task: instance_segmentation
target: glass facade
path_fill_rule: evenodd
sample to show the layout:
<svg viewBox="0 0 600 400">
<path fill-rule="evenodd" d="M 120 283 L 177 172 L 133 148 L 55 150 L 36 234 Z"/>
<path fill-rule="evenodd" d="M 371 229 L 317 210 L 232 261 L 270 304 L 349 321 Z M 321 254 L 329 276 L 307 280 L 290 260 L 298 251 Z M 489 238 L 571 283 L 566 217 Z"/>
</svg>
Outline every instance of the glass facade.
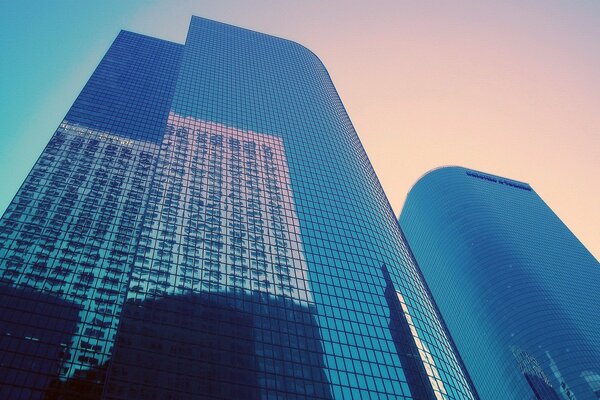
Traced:
<svg viewBox="0 0 600 400">
<path fill-rule="evenodd" d="M 528 184 L 458 167 L 447 167 L 430 172 L 418 181 L 409 193 L 400 218 L 400 225 L 475 386 L 481 398 L 504 400 L 539 399 L 588 400 L 600 398 L 600 265 Z"/>
<path fill-rule="evenodd" d="M 23 399 L 470 399 L 476 398 L 403 239 L 392 211 L 325 68 L 315 55 L 296 43 L 193 16 L 185 46 L 128 32 L 120 33 L 51 140 L 1 220 L 0 275 L 2 303 L 0 349 L 0 398 Z"/>
</svg>

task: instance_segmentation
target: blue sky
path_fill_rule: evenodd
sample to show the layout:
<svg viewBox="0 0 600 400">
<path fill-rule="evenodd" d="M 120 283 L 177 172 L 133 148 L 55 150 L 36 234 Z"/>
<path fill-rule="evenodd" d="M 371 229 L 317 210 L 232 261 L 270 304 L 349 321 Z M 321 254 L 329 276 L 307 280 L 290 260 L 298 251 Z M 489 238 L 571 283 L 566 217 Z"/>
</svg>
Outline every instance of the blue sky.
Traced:
<svg viewBox="0 0 600 400">
<path fill-rule="evenodd" d="M 600 198 L 600 73 L 600 1 L 592 0 L 429 1 L 375 0 L 369 2 L 352 0 L 263 0 L 245 1 L 223 0 L 167 0 L 41 1 L 0 1 L 0 190 L 0 213 L 5 209 L 59 123 L 121 28 L 181 43 L 185 38 L 190 16 L 194 14 L 298 41 L 315 52 L 327 67 L 396 213 L 400 211 L 410 186 L 428 170 L 444 165 L 459 165 L 528 182 L 595 255 L 600 255 L 600 213 L 597 206 Z"/>
<path fill-rule="evenodd" d="M 2 2 L 0 9 L 0 48 L 2 56 L 0 62 L 0 165 L 2 184 L 0 191 L 0 207 L 3 211 L 19 186 L 102 56 L 129 16 L 148 2 L 97 1 L 26 1 Z"/>
</svg>

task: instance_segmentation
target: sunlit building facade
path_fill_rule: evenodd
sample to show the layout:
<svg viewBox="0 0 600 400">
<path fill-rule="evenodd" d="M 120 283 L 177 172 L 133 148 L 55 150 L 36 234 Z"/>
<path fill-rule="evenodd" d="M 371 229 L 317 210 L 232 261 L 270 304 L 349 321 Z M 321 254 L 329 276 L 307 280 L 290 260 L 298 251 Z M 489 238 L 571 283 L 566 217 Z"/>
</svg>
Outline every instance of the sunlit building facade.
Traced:
<svg viewBox="0 0 600 400">
<path fill-rule="evenodd" d="M 587 400 L 600 399 L 600 264 L 586 249 L 528 184 L 497 176 L 458 167 L 445 167 L 430 172 L 420 179 L 410 191 L 400 217 L 400 225 L 479 395 L 484 399 L 510 400 L 535 399 Z"/>
<path fill-rule="evenodd" d="M 293 42 L 193 16 L 185 45 L 121 31 L 61 124 L 1 220 L 0 275 L 1 317 L 0 398 L 28 399 L 477 399 L 402 238 L 392 211 L 325 68 L 313 53 Z"/>
</svg>

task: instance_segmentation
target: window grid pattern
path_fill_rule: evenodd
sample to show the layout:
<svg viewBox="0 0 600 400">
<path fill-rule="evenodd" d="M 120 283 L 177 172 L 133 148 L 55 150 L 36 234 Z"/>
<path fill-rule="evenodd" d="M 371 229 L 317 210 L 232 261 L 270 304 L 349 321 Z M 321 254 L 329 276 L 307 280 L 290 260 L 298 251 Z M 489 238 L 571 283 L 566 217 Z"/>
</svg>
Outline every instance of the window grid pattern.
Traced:
<svg viewBox="0 0 600 400">
<path fill-rule="evenodd" d="M 21 297 L 51 295 L 58 299 L 46 302 L 58 310 L 65 309 L 66 327 L 45 342 L 61 356 L 34 374 L 37 397 L 29 384 L 10 382 L 5 386 L 15 398 L 69 398 L 145 399 L 150 398 L 302 399 L 468 399 L 475 398 L 403 239 L 388 202 L 324 66 L 312 53 L 296 43 L 194 17 L 184 47 L 123 31 L 90 80 L 0 224 L 1 231 L 10 236 L 2 255 L 3 288 L 24 291 Z M 68 269 L 55 291 L 29 272 L 38 251 L 29 244 L 15 252 L 19 237 L 28 233 L 28 221 L 14 213 L 40 210 L 46 196 L 58 203 L 73 193 L 75 202 L 65 201 L 58 215 L 65 215 L 63 225 L 51 222 L 58 205 L 40 223 L 65 245 L 51 270 Z M 85 185 L 72 184 L 68 177 L 76 175 L 99 187 L 96 193 Z M 49 188 L 33 180 L 30 195 L 23 191 L 39 169 Z M 94 241 L 98 227 L 106 230 L 101 242 Z M 8 317 L 13 333 L 22 325 Z M 15 309 L 30 307 L 24 299 Z M 37 332 L 38 326 L 32 323 L 27 332 Z M 36 288 L 34 295 L 22 288 Z"/>
<path fill-rule="evenodd" d="M 401 226 L 475 386 L 482 398 L 497 399 L 541 398 L 546 399 L 598 399 L 600 377 L 600 326 L 598 286 L 600 279 L 599 264 L 563 223 L 528 184 L 459 167 L 445 167 L 430 172 L 417 182 L 409 194 L 400 218 Z"/>
<path fill-rule="evenodd" d="M 156 143 L 162 136 L 167 121 L 158 114 L 167 115 L 169 102 L 173 92 L 182 46 L 128 32 L 121 32 L 78 97 L 70 111 L 53 136 L 0 221 L 0 290 L 11 301 L 1 316 L 2 338 L 9 341 L 2 344 L 0 356 L 0 398 L 31 399 L 63 395 L 79 383 L 84 385 L 78 391 L 102 392 L 94 382 L 101 381 L 112 353 L 138 241 L 141 223 L 160 148 Z M 49 303 L 48 312 L 55 318 L 44 318 L 46 326 L 39 326 L 39 318 L 20 319 L 16 311 L 28 313 L 31 305 L 39 302 Z M 142 104 L 135 116 L 120 106 Z"/>
</svg>

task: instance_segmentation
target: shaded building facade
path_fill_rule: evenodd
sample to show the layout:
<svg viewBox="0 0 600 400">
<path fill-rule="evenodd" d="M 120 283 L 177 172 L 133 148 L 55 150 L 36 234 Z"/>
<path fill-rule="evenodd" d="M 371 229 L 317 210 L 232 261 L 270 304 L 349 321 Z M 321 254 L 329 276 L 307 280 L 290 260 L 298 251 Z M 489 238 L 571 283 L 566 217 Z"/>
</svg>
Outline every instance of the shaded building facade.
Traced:
<svg viewBox="0 0 600 400">
<path fill-rule="evenodd" d="M 597 377 L 600 370 L 600 306 L 600 265 L 528 184 L 460 167 L 446 167 L 432 171 L 420 179 L 410 191 L 400 217 L 400 225 L 477 390 L 483 399 L 573 399 L 586 400 L 599 398 Z"/>
<path fill-rule="evenodd" d="M 34 290 L 64 300 L 72 312 L 55 316 L 70 321 L 58 341 L 62 349 L 33 390 L 19 377 L 3 382 L 3 389 L 15 399 L 205 399 L 272 399 L 411 398 L 476 399 L 406 247 L 392 211 L 324 66 L 312 53 L 296 43 L 193 16 L 185 45 L 122 31 L 75 102 L 0 221 L 0 285 L 11 290 Z M 402 306 L 385 300 L 391 289 L 401 296 Z M 398 341 L 400 330 L 414 339 Z M 400 355 L 411 354 L 410 363 Z"/>
</svg>

